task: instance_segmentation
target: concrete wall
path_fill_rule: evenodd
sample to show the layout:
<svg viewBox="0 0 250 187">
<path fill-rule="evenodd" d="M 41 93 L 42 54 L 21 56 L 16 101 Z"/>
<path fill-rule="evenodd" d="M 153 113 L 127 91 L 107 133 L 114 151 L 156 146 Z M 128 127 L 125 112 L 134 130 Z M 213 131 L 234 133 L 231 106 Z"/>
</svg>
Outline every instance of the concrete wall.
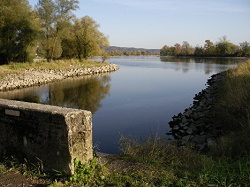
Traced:
<svg viewBox="0 0 250 187">
<path fill-rule="evenodd" d="M 12 155 L 15 155 L 24 158 L 36 164 L 39 163 L 40 167 L 45 171 L 50 171 L 54 170 L 61 171 L 65 171 L 70 173 L 74 173 L 74 169 L 73 162 L 75 158 L 80 159 L 83 163 L 88 161 L 93 158 L 92 141 L 92 116 L 91 112 L 82 110 L 72 109 L 46 105 L 30 103 L 8 100 L 0 99 L 0 154 L 1 158 Z"/>
</svg>

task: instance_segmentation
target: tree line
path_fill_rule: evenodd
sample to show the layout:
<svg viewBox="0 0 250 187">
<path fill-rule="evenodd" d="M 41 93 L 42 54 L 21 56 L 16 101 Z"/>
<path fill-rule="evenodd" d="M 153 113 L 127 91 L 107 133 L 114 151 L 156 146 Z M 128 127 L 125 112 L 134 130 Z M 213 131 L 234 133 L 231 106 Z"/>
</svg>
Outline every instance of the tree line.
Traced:
<svg viewBox="0 0 250 187">
<path fill-rule="evenodd" d="M 158 55 L 160 54 L 156 52 L 146 51 L 137 50 L 135 51 L 122 51 L 116 50 L 118 51 L 110 51 L 107 53 L 111 56 L 143 56 L 154 55 Z"/>
<path fill-rule="evenodd" d="M 45 58 L 48 62 L 55 59 L 64 58 L 70 58 L 87 59 L 94 56 L 106 54 L 102 47 L 107 46 L 109 45 L 108 37 L 98 30 L 100 26 L 91 17 L 87 16 L 77 19 L 73 12 L 79 8 L 79 0 L 39 0 L 34 9 L 29 5 L 28 0 L 0 0 L 0 64 L 8 64 L 11 62 L 32 62 L 37 55 L 40 57 Z"/>
<path fill-rule="evenodd" d="M 160 53 L 160 49 L 148 49 L 140 48 L 126 47 L 122 47 L 110 46 L 108 47 L 104 47 L 104 50 L 111 56 L 140 56 L 155 55 L 159 55 Z"/>
<path fill-rule="evenodd" d="M 229 41 L 226 36 L 224 36 L 219 39 L 219 41 L 214 43 L 209 40 L 205 40 L 205 42 L 204 46 L 199 46 L 193 47 L 186 41 L 184 41 L 181 46 L 181 44 L 177 43 L 173 46 L 170 46 L 170 47 L 166 45 L 161 49 L 160 54 L 162 56 L 189 56 L 210 57 L 249 57 L 250 55 L 250 43 L 246 41 L 241 43 L 238 45 L 236 45 L 230 42 Z"/>
</svg>

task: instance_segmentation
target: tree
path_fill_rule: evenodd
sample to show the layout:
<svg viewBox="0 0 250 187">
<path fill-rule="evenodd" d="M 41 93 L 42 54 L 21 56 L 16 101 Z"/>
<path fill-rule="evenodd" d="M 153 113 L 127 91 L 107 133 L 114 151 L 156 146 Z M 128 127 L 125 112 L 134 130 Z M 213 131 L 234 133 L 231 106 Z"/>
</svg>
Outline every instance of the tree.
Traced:
<svg viewBox="0 0 250 187">
<path fill-rule="evenodd" d="M 101 56 L 103 64 L 107 59 L 111 58 L 110 57 L 109 54 L 104 50 L 103 49 Z"/>
<path fill-rule="evenodd" d="M 192 55 L 193 55 L 194 51 L 192 47 L 187 41 L 183 41 L 183 43 L 181 47 L 181 54 L 185 56 Z"/>
<path fill-rule="evenodd" d="M 101 47 L 106 46 L 110 45 L 109 44 L 107 37 L 97 29 L 100 27 L 91 17 L 87 16 L 83 17 L 84 18 L 74 20 L 73 32 L 76 49 L 77 55 L 80 61 L 82 58 L 87 59 L 96 55 L 99 55 L 102 51 Z"/>
<path fill-rule="evenodd" d="M 78 3 L 80 3 L 76 0 L 39 0 L 37 7 L 37 11 L 42 21 L 43 34 L 43 38 L 41 44 L 41 46 L 45 52 L 45 54 L 44 55 L 48 62 L 55 58 L 59 58 L 61 55 L 62 51 L 61 46 L 61 42 L 65 35 L 70 24 L 70 20 L 75 16 L 71 13 L 78 8 Z"/>
<path fill-rule="evenodd" d="M 164 46 L 163 47 L 160 51 L 160 56 L 168 56 L 169 54 L 169 47 L 166 45 Z"/>
<path fill-rule="evenodd" d="M 250 55 L 250 43 L 246 41 L 242 43 L 240 43 L 240 49 L 241 55 L 239 56 L 244 56 L 249 57 Z"/>
<path fill-rule="evenodd" d="M 232 43 L 231 43 L 228 41 L 226 36 L 222 36 L 224 37 L 220 38 L 220 40 L 216 45 L 216 49 L 218 57 L 219 56 L 235 56 L 237 51 L 237 46 Z"/>
<path fill-rule="evenodd" d="M 204 55 L 207 56 L 215 56 L 216 54 L 216 49 L 213 43 L 214 42 L 212 42 L 209 40 L 205 40 L 204 51 Z"/>
<path fill-rule="evenodd" d="M 194 51 L 194 55 L 197 56 L 203 56 L 204 55 L 204 51 L 203 47 L 197 46 L 196 46 Z"/>
<path fill-rule="evenodd" d="M 32 54 L 34 57 L 34 46 L 36 46 L 36 41 L 38 34 L 40 26 L 39 21 L 35 14 L 32 10 L 27 0 L 0 0 L 0 13 L 1 11 L 0 18 L 0 59 L 2 64 L 7 64 L 12 61 L 19 62 L 32 61 Z"/>
<path fill-rule="evenodd" d="M 180 55 L 182 50 L 181 47 L 182 46 L 178 43 L 177 42 L 174 46 L 175 49 L 174 54 L 175 55 Z"/>
</svg>

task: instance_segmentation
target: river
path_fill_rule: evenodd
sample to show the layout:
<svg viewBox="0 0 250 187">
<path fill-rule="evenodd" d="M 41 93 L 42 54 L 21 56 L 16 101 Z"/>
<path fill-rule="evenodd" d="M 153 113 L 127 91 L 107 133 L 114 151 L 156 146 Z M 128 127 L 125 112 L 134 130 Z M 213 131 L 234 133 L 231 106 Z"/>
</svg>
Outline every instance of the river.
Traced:
<svg viewBox="0 0 250 187">
<path fill-rule="evenodd" d="M 133 138 L 143 139 L 150 135 L 154 136 L 167 137 L 165 133 L 169 131 L 168 123 L 171 119 L 173 115 L 180 113 L 192 103 L 194 95 L 206 87 L 206 81 L 211 75 L 228 69 L 237 65 L 238 60 L 222 59 L 178 59 L 174 58 L 162 60 L 158 57 L 154 56 L 140 57 L 114 57 L 108 61 L 120 66 L 119 70 L 110 74 L 89 76 L 77 78 L 72 78 L 46 85 L 0 93 L 1 98 L 20 100 L 81 109 L 90 110 L 93 114 L 93 141 L 95 149 L 102 152 L 113 154 L 119 153 L 119 141 L 121 136 Z"/>
</svg>

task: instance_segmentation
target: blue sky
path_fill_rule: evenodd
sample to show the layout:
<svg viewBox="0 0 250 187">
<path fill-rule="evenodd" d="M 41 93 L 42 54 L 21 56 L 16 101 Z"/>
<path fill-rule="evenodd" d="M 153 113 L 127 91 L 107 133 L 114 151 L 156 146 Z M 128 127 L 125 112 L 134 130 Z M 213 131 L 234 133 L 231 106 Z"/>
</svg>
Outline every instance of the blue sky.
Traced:
<svg viewBox="0 0 250 187">
<path fill-rule="evenodd" d="M 238 44 L 245 41 L 250 42 L 250 0 L 80 0 L 79 8 L 75 13 L 78 19 L 87 15 L 93 18 L 100 26 L 100 31 L 109 37 L 110 45 L 114 46 L 127 47 L 158 48 L 162 48 L 165 44 L 171 46 L 177 43 L 181 43 L 186 40 L 193 46 L 199 45 L 204 46 L 204 41 L 208 39 L 215 43 L 218 39 L 225 35 L 231 43 Z M 28 0 L 33 7 L 38 1 L 38 0 Z"/>
</svg>

